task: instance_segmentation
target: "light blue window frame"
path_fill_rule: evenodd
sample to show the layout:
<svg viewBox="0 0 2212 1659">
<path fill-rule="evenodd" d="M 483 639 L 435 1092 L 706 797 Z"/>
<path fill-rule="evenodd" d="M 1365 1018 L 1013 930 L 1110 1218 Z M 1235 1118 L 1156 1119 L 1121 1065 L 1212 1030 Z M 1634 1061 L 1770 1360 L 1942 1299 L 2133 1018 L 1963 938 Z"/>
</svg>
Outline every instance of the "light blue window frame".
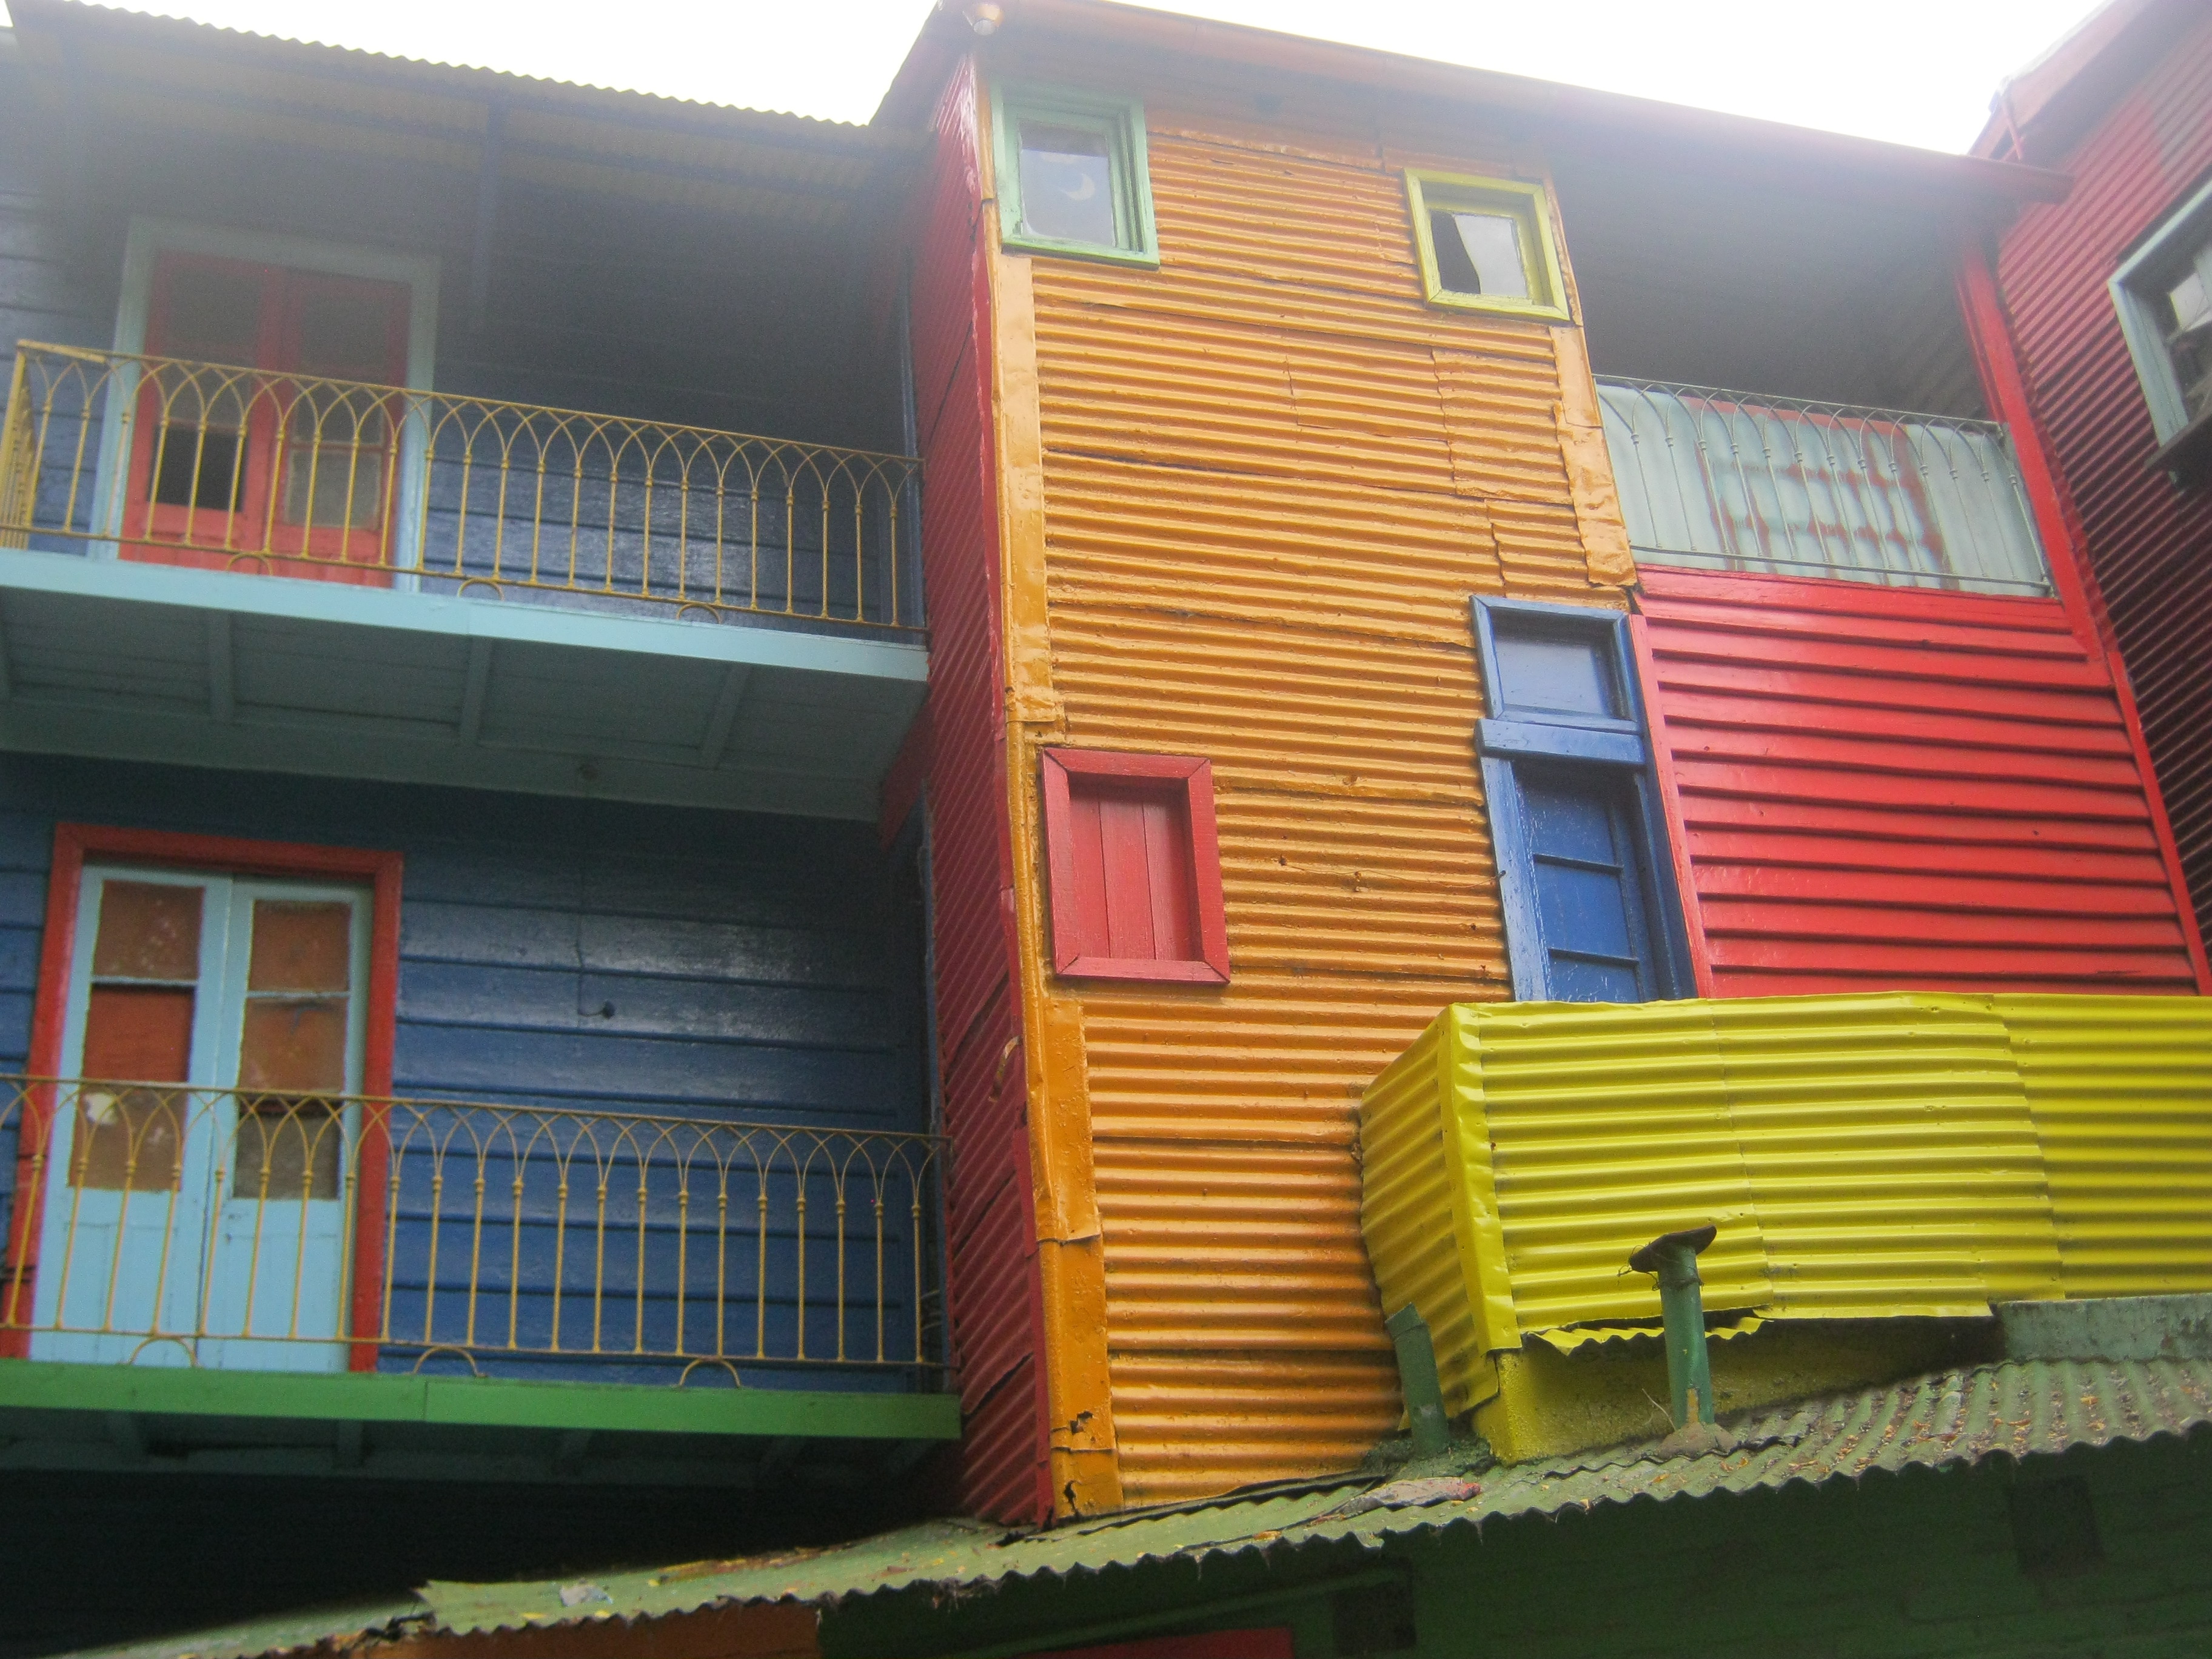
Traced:
<svg viewBox="0 0 2212 1659">
<path fill-rule="evenodd" d="M 2212 183 L 2209 181 L 2160 226 L 2142 247 L 2126 259 L 2109 280 L 2108 287 L 2160 447 L 2172 444 L 2191 423 L 2159 313 L 2161 284 L 2183 280 L 2192 261 L 2212 279 Z"/>
<path fill-rule="evenodd" d="M 1476 746 L 1489 809 L 1515 997 L 1521 1000 L 1556 1000 L 1542 924 L 1531 834 L 1522 783 L 1524 774 L 1579 776 L 1608 774 L 1626 784 L 1632 801 L 1633 848 L 1648 940 L 1651 1000 L 1695 994 L 1687 936 L 1674 884 L 1663 806 L 1653 776 L 1650 744 L 1626 617 L 1609 610 L 1475 597 L 1470 605 L 1487 715 L 1477 721 Z M 1509 691 L 1499 649 L 1500 637 L 1550 639 L 1590 646 L 1609 681 L 1611 713 L 1603 714 L 1516 704 Z"/>
</svg>

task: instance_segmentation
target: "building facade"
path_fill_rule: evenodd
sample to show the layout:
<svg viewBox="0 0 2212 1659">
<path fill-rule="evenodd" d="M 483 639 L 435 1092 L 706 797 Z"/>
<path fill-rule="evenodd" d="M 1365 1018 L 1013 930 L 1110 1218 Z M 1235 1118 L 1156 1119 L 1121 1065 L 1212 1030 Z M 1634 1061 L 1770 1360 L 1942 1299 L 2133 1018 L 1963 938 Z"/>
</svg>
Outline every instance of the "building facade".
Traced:
<svg viewBox="0 0 2212 1659">
<path fill-rule="evenodd" d="M 655 1553 L 692 1567 L 431 1595 L 301 1641 L 558 1646 L 593 1618 L 687 1652 L 869 1651 L 966 1651 L 1144 1640 L 1219 1539 L 1286 1543 L 1206 1602 L 1224 1654 L 1389 1652 L 1524 1639 L 1539 1612 L 1446 1605 L 1470 1561 L 1452 1522 L 1536 1512 L 1586 1463 L 1720 1491 L 1723 1452 L 1804 1442 L 1793 1413 L 1900 1413 L 1995 1389 L 1929 1466 L 2101 1448 L 2100 1416 L 2008 1442 L 1990 1425 L 2062 1361 L 2185 1368 L 2063 1376 L 2068 1388 L 2173 1390 L 2136 1440 L 2192 1434 L 2206 1413 L 2191 1298 L 2212 1291 L 2212 981 L 2160 780 L 1988 246 L 2069 199 L 2067 176 L 2030 161 L 1940 156 L 1083 0 L 939 6 L 867 128 L 671 104 L 16 0 L 9 205 L 19 348 L 0 447 L 0 760 L 18 1056 L 0 1396 L 17 1466 L 143 1483 L 268 1473 L 481 1515 L 520 1492 L 574 1519 L 453 1568 L 434 1530 L 387 1573 L 491 1578 Z M 603 1494 L 706 1488 L 726 1505 L 642 1543 Z M 1036 1572 L 1146 1569 L 1054 1614 L 1012 1583 Z M 2097 1464 L 2097 1493 L 2180 1489 L 2154 1445 Z M 1987 1534 L 2000 1482 L 1976 1469 L 1929 1500 Z M 2096 1327 L 2081 1353 L 2014 1334 L 2041 1304 Z M 823 1557 L 719 1558 L 869 1534 Z"/>
</svg>

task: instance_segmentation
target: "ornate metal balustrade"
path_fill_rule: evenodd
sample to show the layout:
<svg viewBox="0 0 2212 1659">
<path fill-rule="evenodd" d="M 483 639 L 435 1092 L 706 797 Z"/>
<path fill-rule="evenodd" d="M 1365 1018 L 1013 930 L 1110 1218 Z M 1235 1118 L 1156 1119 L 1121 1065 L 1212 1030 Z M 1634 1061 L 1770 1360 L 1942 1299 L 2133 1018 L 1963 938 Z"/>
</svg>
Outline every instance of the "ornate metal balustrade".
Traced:
<svg viewBox="0 0 2212 1659">
<path fill-rule="evenodd" d="M 34 1358 L 301 1370 L 441 1368 L 631 1381 L 733 1381 L 758 1368 L 926 1374 L 942 1364 L 938 1233 L 942 1144 L 931 1136 L 536 1106 L 249 1092 L 173 1084 L 8 1079 L 0 1089 L 0 1136 L 15 1142 L 13 1214 L 0 1296 L 0 1346 Z"/>
<path fill-rule="evenodd" d="M 1638 557 L 1656 562 L 1784 575 L 1839 577 L 1896 586 L 1947 587 L 1994 593 L 2047 593 L 2049 577 L 2008 434 L 2001 423 L 1824 404 L 1656 382 L 1602 380 L 1598 386 L 1625 523 Z"/>
<path fill-rule="evenodd" d="M 124 558 L 600 606 L 654 605 L 891 628 L 921 624 L 915 459 L 586 412 L 313 376 L 28 343 L 19 346 L 0 444 L 0 546 L 119 553 Z"/>
</svg>

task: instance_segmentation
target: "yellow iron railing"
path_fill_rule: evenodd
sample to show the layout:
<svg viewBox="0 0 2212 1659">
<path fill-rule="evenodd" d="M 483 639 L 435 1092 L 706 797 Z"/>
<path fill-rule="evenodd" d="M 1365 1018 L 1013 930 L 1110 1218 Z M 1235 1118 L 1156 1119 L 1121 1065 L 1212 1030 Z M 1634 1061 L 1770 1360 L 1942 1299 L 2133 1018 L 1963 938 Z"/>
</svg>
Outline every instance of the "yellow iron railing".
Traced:
<svg viewBox="0 0 2212 1659">
<path fill-rule="evenodd" d="M 600 606 L 665 606 L 890 628 L 919 626 L 917 461 L 912 458 L 619 416 L 304 374 L 28 343 L 19 345 L 0 441 L 0 546 L 119 552 L 125 557 L 478 595 L 524 594 Z"/>
<path fill-rule="evenodd" d="M 630 1366 L 638 1380 L 683 1381 L 703 1364 L 732 1379 L 757 1367 L 932 1370 L 942 1361 L 937 1205 L 943 1145 L 926 1135 L 512 1104 L 263 1093 L 173 1084 L 10 1079 L 0 1089 L 0 1138 L 15 1141 L 14 1205 L 0 1297 L 0 1345 L 34 1358 L 303 1370 L 416 1366 L 433 1358 L 558 1376 L 562 1366 Z"/>
</svg>

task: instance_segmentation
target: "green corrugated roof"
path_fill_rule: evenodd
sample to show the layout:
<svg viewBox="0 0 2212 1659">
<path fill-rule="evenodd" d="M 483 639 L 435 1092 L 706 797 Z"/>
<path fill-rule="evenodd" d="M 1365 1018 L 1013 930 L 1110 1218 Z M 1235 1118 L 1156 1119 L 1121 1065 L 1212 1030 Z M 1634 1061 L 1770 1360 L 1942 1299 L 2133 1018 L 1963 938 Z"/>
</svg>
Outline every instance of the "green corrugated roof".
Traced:
<svg viewBox="0 0 2212 1659">
<path fill-rule="evenodd" d="M 1667 1457 L 1655 1441 L 1482 1472 L 1477 1493 L 1422 1504 L 1437 1488 L 1346 1476 L 1342 1484 L 1249 1494 L 1164 1510 L 1132 1512 L 1024 1534 L 970 1521 L 933 1522 L 847 1545 L 575 1579 L 493 1584 L 431 1583 L 413 1603 L 290 1618 L 107 1651 L 118 1659 L 233 1659 L 301 1651 L 321 1641 L 339 1648 L 368 1631 L 469 1632 L 682 1613 L 719 1603 L 779 1600 L 831 1601 L 930 1585 L 953 1587 L 1046 1575 L 1066 1575 L 1349 1540 L 1378 1549 L 1393 1534 L 1648 1498 L 1660 1500 L 1978 1461 L 1996 1453 L 2015 1457 L 2185 1432 L 2212 1420 L 2212 1358 L 2011 1361 L 1920 1377 L 1883 1388 L 1751 1413 L 1732 1420 L 1739 1443 L 1729 1452 Z M 1350 1504 L 1369 1486 L 1381 1504 L 1353 1513 Z"/>
</svg>

